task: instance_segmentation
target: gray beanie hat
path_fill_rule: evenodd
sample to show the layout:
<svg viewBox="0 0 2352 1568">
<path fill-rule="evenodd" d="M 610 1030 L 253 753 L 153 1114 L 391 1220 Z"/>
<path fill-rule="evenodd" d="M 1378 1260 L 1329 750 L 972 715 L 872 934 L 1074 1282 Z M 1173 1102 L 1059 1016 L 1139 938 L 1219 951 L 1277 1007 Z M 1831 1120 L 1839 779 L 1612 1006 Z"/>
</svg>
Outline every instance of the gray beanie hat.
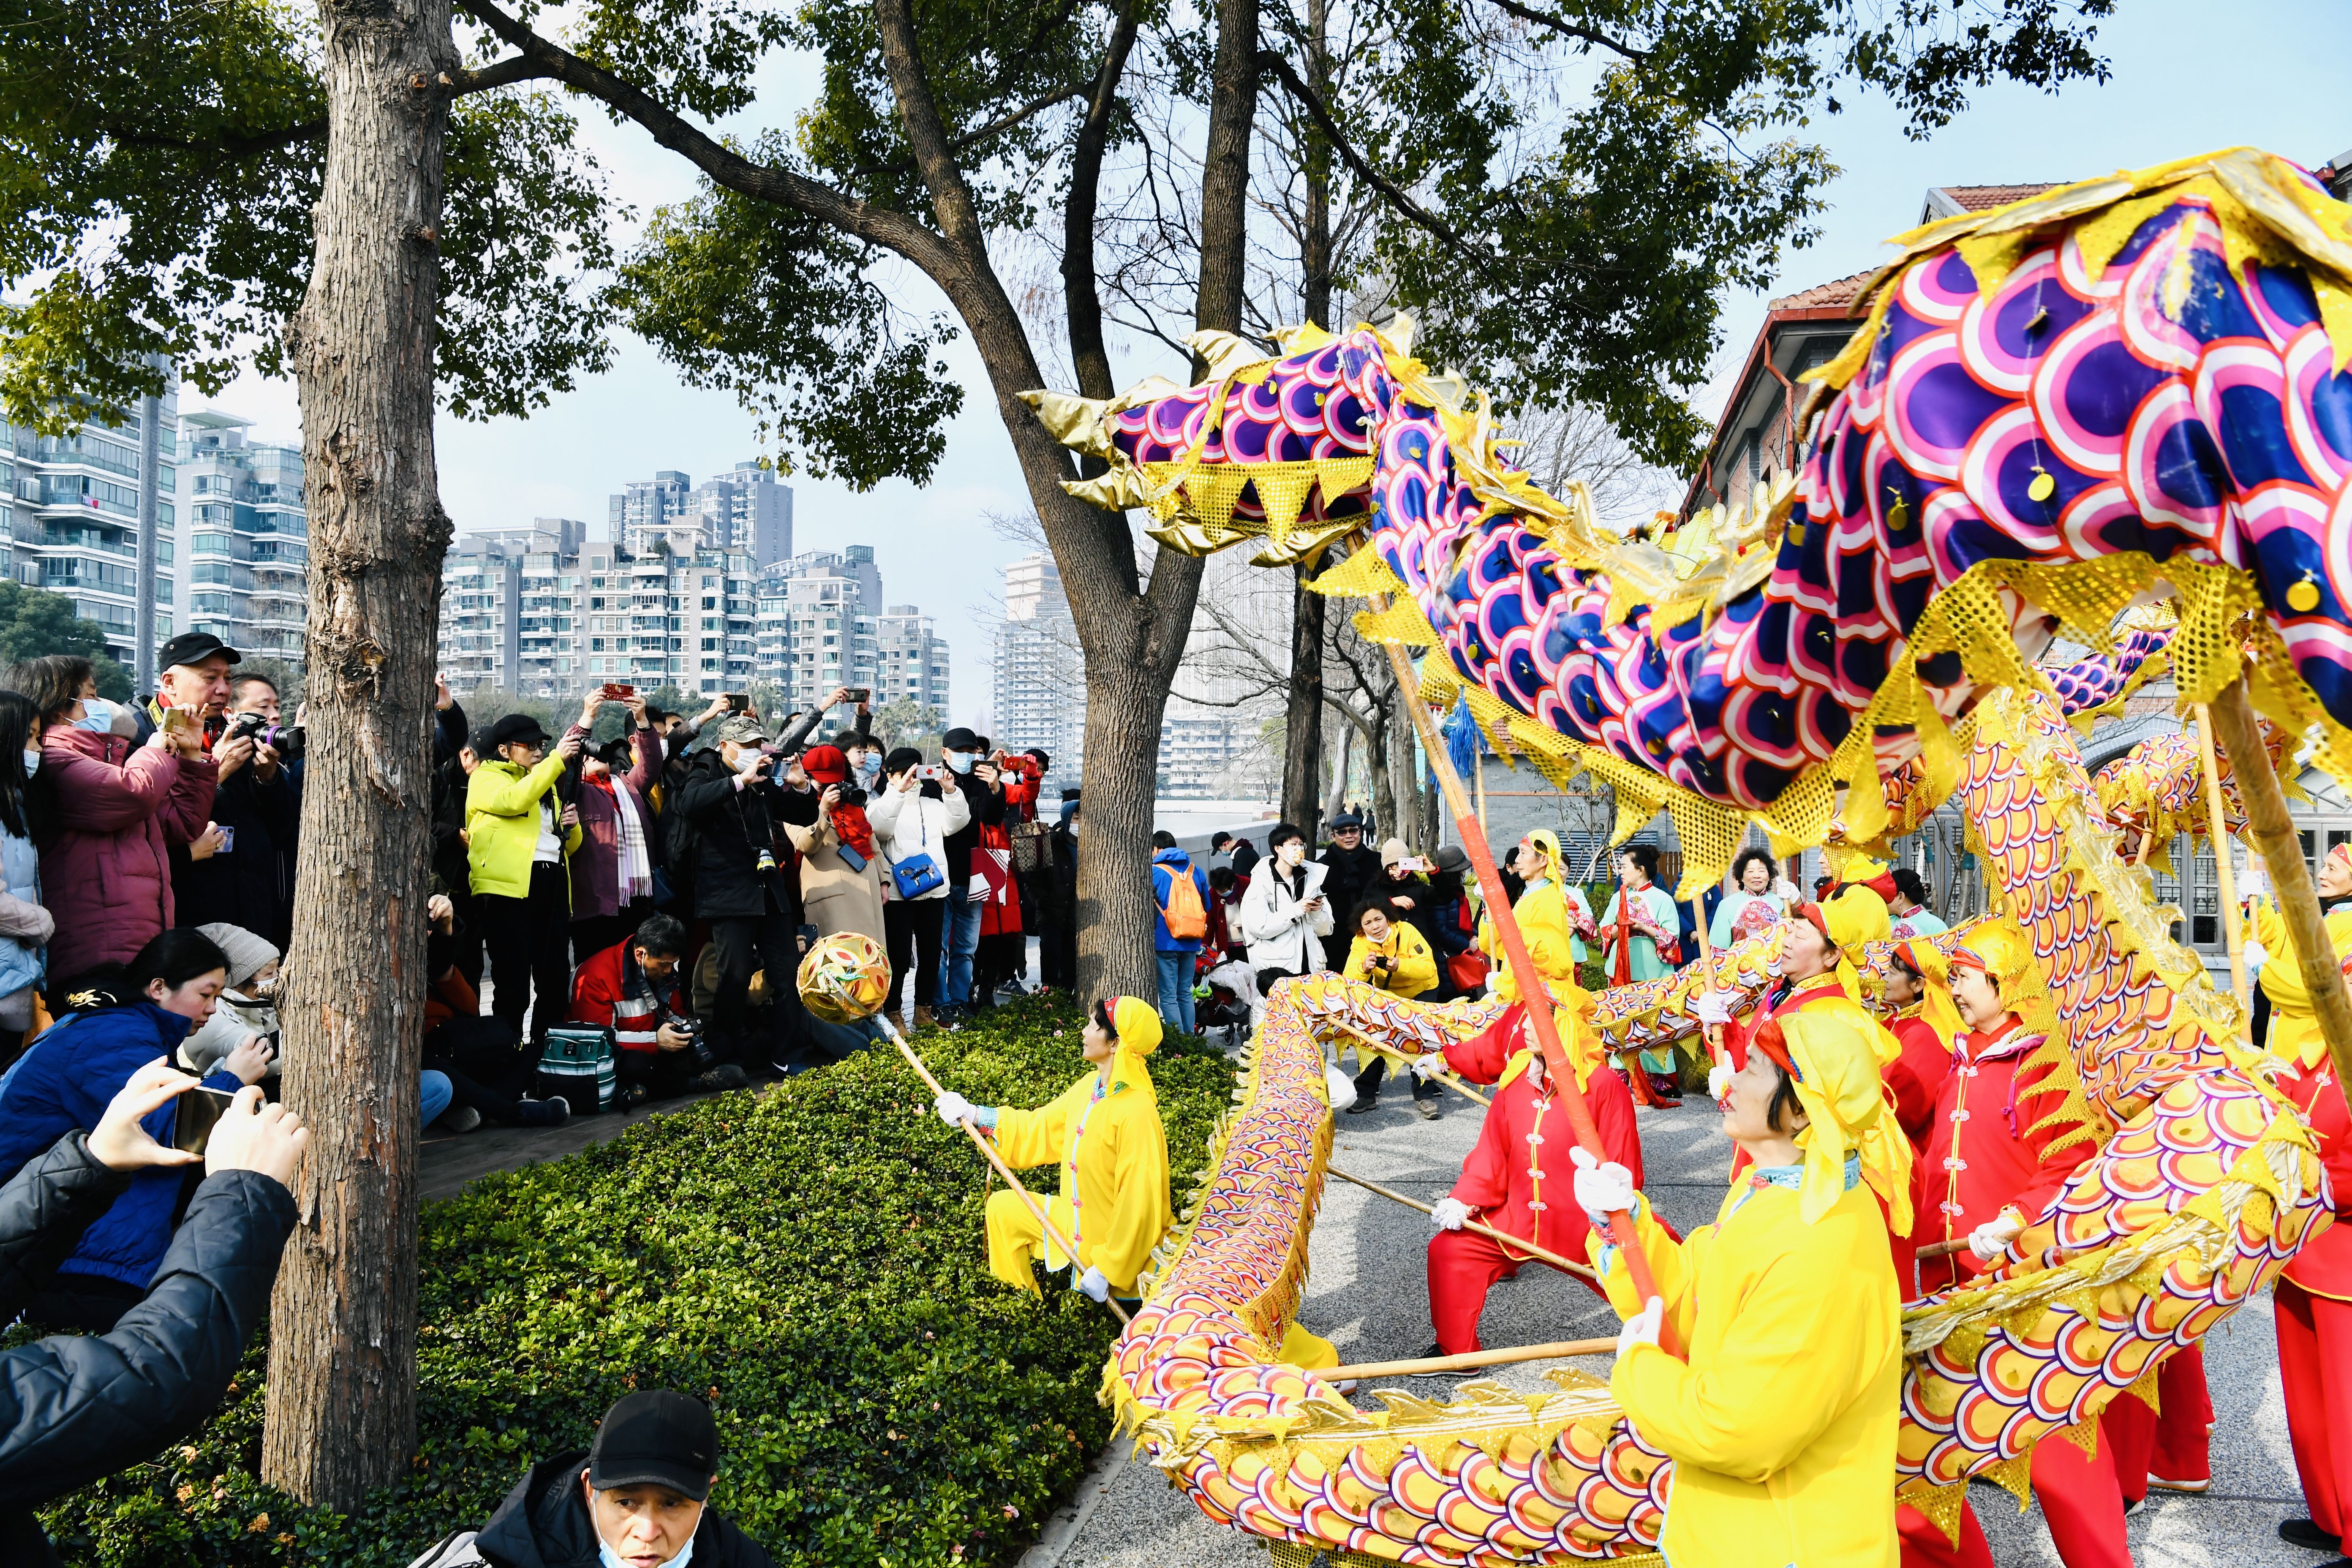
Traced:
<svg viewBox="0 0 2352 1568">
<path fill-rule="evenodd" d="M 216 922 L 198 927 L 199 931 L 219 947 L 229 962 L 229 987 L 240 988 L 265 965 L 281 959 L 280 951 L 259 936 L 239 926 L 224 922 Z"/>
</svg>

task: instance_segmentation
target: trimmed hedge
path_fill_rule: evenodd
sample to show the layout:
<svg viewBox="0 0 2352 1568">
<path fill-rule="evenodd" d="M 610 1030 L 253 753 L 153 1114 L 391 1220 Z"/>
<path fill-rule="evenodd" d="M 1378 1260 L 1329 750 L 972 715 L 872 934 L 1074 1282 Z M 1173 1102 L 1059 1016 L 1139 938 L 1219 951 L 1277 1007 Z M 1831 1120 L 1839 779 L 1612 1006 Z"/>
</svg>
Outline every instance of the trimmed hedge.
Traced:
<svg viewBox="0 0 2352 1568">
<path fill-rule="evenodd" d="M 217 1415 L 192 1442 L 55 1504 L 43 1517 L 68 1563 L 118 1565 L 402 1564 L 449 1529 L 478 1526 L 533 1460 L 587 1445 L 601 1411 L 633 1387 L 676 1386 L 709 1396 L 719 1416 L 723 1463 L 714 1503 L 784 1563 L 880 1564 L 1012 1562 L 1108 1437 L 1108 1415 L 1094 1397 L 1116 1320 L 1064 1289 L 1037 1300 L 992 1280 L 983 1268 L 982 1162 L 961 1137 L 931 1115 L 928 1094 L 895 1051 L 877 1049 L 758 1094 L 733 1093 L 640 1123 L 610 1145 L 485 1181 L 423 1214 L 419 1447 L 410 1481 L 373 1495 L 356 1517 L 304 1508 L 257 1480 L 265 1358 L 255 1347 Z M 940 1079 L 981 1103 L 1041 1104 L 1082 1072 L 1076 1010 L 1032 999 L 954 1036 L 928 1035 L 920 1047 Z M 1235 1082 L 1232 1064 L 1212 1048 L 1171 1039 L 1151 1060 L 1175 1172 L 1194 1170 Z"/>
</svg>

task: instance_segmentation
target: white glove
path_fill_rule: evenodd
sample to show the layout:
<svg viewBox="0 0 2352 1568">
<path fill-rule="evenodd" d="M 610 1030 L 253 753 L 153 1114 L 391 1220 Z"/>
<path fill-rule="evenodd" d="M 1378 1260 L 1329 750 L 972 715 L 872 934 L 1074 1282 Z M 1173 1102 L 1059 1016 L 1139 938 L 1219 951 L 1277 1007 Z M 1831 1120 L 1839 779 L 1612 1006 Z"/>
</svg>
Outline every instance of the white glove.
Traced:
<svg viewBox="0 0 2352 1568">
<path fill-rule="evenodd" d="M 1089 1266 L 1076 1283 L 1076 1289 L 1099 1304 L 1108 1300 L 1108 1288 L 1107 1279 L 1098 1268 Z"/>
<path fill-rule="evenodd" d="M 1620 1163 L 1597 1162 L 1591 1152 L 1580 1146 L 1570 1148 L 1570 1160 L 1575 1168 L 1573 1189 L 1575 1200 L 1599 1227 L 1601 1217 L 1613 1212 L 1632 1210 L 1636 1190 L 1629 1169 Z"/>
<path fill-rule="evenodd" d="M 1703 1026 L 1725 1026 L 1732 1022 L 1732 994 L 1726 993 L 1709 991 L 1695 994 L 1690 1001 L 1690 1010 Z"/>
<path fill-rule="evenodd" d="M 2009 1244 L 2024 1227 L 2021 1220 L 2005 1210 L 2001 1215 L 1973 1230 L 1969 1238 L 1969 1250 L 1979 1262 L 1993 1263 L 2005 1255 Z"/>
<path fill-rule="evenodd" d="M 1730 1085 L 1736 1072 L 1727 1057 L 1717 1062 L 1710 1069 L 1707 1089 L 1709 1097 L 1721 1106 L 1727 1100 Z"/>
<path fill-rule="evenodd" d="M 1471 1208 L 1455 1198 L 1448 1196 L 1440 1200 L 1433 1208 L 1432 1216 L 1433 1223 L 1440 1228 L 1451 1231 L 1460 1231 L 1471 1216 Z"/>
<path fill-rule="evenodd" d="M 1663 1304 L 1661 1297 L 1649 1297 L 1642 1310 L 1623 1323 L 1616 1345 L 1616 1354 L 1622 1358 L 1633 1344 L 1657 1345 L 1662 1324 Z"/>
<path fill-rule="evenodd" d="M 1437 1080 L 1446 1071 L 1447 1064 L 1442 1052 L 1431 1052 L 1415 1060 L 1412 1065 L 1411 1070 L 1414 1078 L 1423 1082 Z"/>
<path fill-rule="evenodd" d="M 2249 972 L 2262 967 L 2267 961 L 2268 955 L 2265 947 L 2258 942 L 2249 941 L 2242 949 L 2243 961 Z"/>
<path fill-rule="evenodd" d="M 1344 1110 L 1355 1102 L 1357 1095 L 1352 1079 L 1335 1066 L 1327 1066 L 1326 1081 L 1330 1108 L 1335 1111 Z"/>
<path fill-rule="evenodd" d="M 957 1127 L 968 1121 L 977 1122 L 976 1108 L 957 1091 L 950 1090 L 941 1093 L 935 1099 L 935 1110 L 942 1121 L 951 1127 Z"/>
</svg>

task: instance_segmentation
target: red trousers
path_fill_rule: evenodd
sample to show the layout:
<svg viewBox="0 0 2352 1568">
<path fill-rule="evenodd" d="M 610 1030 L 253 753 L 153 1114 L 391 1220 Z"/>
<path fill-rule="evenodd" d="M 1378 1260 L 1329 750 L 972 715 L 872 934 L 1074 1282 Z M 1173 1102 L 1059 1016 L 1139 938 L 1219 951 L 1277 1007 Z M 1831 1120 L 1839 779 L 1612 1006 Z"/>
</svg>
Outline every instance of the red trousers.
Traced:
<svg viewBox="0 0 2352 1568">
<path fill-rule="evenodd" d="M 1427 1279 L 1430 1310 L 1440 1353 L 1455 1354 L 1485 1348 L 1478 1339 L 1478 1323 L 1488 1291 L 1495 1281 L 1515 1273 L 1524 1263 L 1507 1256 L 1498 1243 L 1474 1232 L 1440 1229 L 1432 1237 L 1427 1251 Z"/>
<path fill-rule="evenodd" d="M 2034 1446 L 2031 1468 L 2032 1489 L 2064 1568 L 2134 1568 L 2126 1545 L 2123 1497 L 2116 1476 L 2114 1442 L 2103 1428 L 2095 1457 L 2088 1457 L 2071 1440 L 2053 1432 Z"/>
<path fill-rule="evenodd" d="M 2110 1403 L 2101 1418 L 2102 1441 L 2114 1444 L 2116 1470 L 2122 1494 L 2128 1502 L 2146 1497 L 2151 1478 L 2174 1482 L 2210 1482 L 2209 1447 L 2213 1416 L 2200 1348 L 2193 1345 L 2170 1356 L 2158 1370 L 2158 1410 L 2153 1411 L 2136 1396 L 2122 1396 Z"/>
<path fill-rule="evenodd" d="M 2273 1313 L 2287 1423 L 2306 1509 L 2313 1522 L 2327 1533 L 2341 1535 L 2352 1527 L 2352 1303 L 2314 1294 L 2282 1278 L 2275 1286 Z"/>
<path fill-rule="evenodd" d="M 1948 1542 L 1943 1531 L 1916 1509 L 1899 1503 L 1896 1510 L 1901 1568 L 1996 1568 L 1988 1542 L 1971 1508 L 1963 1502 L 1958 1542 Z"/>
</svg>

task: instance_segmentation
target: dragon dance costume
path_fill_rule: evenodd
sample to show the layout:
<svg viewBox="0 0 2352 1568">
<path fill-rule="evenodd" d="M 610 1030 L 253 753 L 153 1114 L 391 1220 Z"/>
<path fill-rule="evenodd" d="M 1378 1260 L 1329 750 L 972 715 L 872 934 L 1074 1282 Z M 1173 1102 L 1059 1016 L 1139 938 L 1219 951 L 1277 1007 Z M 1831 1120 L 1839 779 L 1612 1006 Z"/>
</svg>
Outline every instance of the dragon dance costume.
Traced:
<svg viewBox="0 0 2352 1568">
<path fill-rule="evenodd" d="M 1524 1044 L 1526 1011 L 1515 1005 L 1488 1030 L 1444 1047 L 1445 1063 L 1465 1080 L 1499 1084 L 1475 1146 L 1450 1195 L 1478 1214 L 1483 1223 L 1570 1258 L 1582 1256 L 1590 1222 L 1571 1198 L 1569 1151 L 1577 1142 L 1539 1054 Z M 1441 1354 L 1483 1350 L 1477 1325 L 1488 1291 L 1496 1280 L 1515 1275 L 1528 1257 L 1483 1236 L 1465 1230 L 1439 1229 L 1427 1246 L 1427 1279 L 1431 1313 Z M 1640 1184 L 1643 1164 L 1633 1100 L 1622 1079 L 1602 1068 L 1601 1046 L 1576 1004 L 1590 1002 L 1581 994 L 1554 1013 L 1559 1037 L 1609 1160 L 1627 1166 Z"/>
<path fill-rule="evenodd" d="M 1860 1010 L 1811 1003 L 1783 1010 L 1740 1037 L 1735 1055 L 1762 1049 L 1789 1073 L 1809 1124 L 1796 1138 L 1804 1158 L 1797 1166 L 1748 1170 L 1735 1178 L 1714 1222 L 1678 1244 L 1638 1198 L 1633 1220 L 1677 1341 L 1688 1349 L 1687 1363 L 1648 1342 L 1628 1345 L 1613 1367 L 1609 1388 L 1642 1438 L 1677 1461 L 1660 1548 L 1670 1562 L 1723 1568 L 1783 1568 L 1791 1563 L 1889 1568 L 1899 1560 L 1894 1510 L 1883 1481 L 1895 1452 L 1902 1368 L 1900 1303 L 1886 1234 L 1909 1229 L 1910 1146 L 1888 1110 L 1881 1081 L 1882 1030 Z M 1612 1306 L 1629 1319 L 1639 1310 L 1623 1259 L 1596 1234 L 1587 1243 Z"/>
</svg>

